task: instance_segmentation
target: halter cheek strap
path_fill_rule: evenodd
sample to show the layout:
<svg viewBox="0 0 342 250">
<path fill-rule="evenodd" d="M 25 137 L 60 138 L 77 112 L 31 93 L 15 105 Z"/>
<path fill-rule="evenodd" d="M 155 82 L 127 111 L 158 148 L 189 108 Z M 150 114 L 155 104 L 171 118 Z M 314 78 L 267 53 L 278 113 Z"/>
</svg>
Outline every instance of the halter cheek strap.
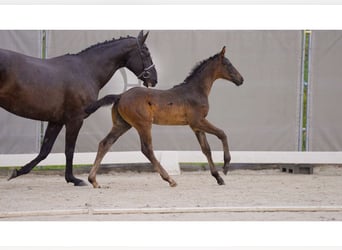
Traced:
<svg viewBox="0 0 342 250">
<path fill-rule="evenodd" d="M 142 53 L 141 46 L 140 46 L 138 38 L 135 40 L 137 41 L 137 45 L 139 50 L 139 54 L 141 58 L 142 62 L 144 66 L 144 67 L 143 71 L 136 77 L 138 78 L 142 77 L 143 79 L 147 79 L 149 78 L 151 74 L 148 70 L 149 70 L 155 67 L 155 65 L 153 64 L 149 66 L 145 67 L 145 63 Z"/>
</svg>

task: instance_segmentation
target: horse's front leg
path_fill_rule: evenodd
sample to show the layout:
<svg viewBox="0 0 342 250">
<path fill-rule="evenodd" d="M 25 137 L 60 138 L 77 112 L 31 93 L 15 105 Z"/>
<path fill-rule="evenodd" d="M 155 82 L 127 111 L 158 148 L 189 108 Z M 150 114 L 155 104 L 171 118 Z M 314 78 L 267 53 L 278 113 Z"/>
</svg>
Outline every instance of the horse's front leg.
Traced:
<svg viewBox="0 0 342 250">
<path fill-rule="evenodd" d="M 196 122 L 197 123 L 191 126 L 194 128 L 198 128 L 198 129 L 210 134 L 212 134 L 216 136 L 221 140 L 223 147 L 224 156 L 224 160 L 223 173 L 226 175 L 228 171 L 229 167 L 230 159 L 231 161 L 231 156 L 229 151 L 228 140 L 226 135 L 224 131 L 218 128 L 211 124 L 208 120 L 204 119 L 202 121 Z"/>
<path fill-rule="evenodd" d="M 83 123 L 83 119 L 79 119 L 81 120 L 74 120 L 67 123 L 66 124 L 65 150 L 66 162 L 65 178 L 67 182 L 67 183 L 72 182 L 76 186 L 86 186 L 87 184 L 82 180 L 75 177 L 74 178 L 73 171 L 73 158 L 76 142 L 78 135 Z"/>
<path fill-rule="evenodd" d="M 210 169 L 212 176 L 216 179 L 218 184 L 220 185 L 224 185 L 225 184 L 224 181 L 219 174 L 212 159 L 212 156 L 210 147 L 205 134 L 203 131 L 198 131 L 194 130 L 196 136 L 201 147 L 201 149 L 203 153 L 206 157 L 207 158 Z"/>
<path fill-rule="evenodd" d="M 27 164 L 18 170 L 14 169 L 12 173 L 8 180 L 10 180 L 19 176 L 25 174 L 29 173 L 36 165 L 47 157 L 49 153 L 50 153 L 55 141 L 63 126 L 63 124 L 58 124 L 50 122 L 49 122 L 46 130 L 40 151 L 37 157 Z"/>
</svg>

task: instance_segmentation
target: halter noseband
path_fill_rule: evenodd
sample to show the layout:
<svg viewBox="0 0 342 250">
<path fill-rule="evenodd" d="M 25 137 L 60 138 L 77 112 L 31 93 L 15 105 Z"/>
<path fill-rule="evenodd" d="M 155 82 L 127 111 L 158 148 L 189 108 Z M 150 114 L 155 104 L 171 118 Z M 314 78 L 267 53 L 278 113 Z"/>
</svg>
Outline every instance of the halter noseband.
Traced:
<svg viewBox="0 0 342 250">
<path fill-rule="evenodd" d="M 151 73 L 147 70 L 149 70 L 153 68 L 154 67 L 156 66 L 153 64 L 149 66 L 145 68 L 144 68 L 143 72 L 137 76 L 138 78 L 143 77 L 145 79 L 150 78 Z"/>
<path fill-rule="evenodd" d="M 139 54 L 141 58 L 144 68 L 143 71 L 136 77 L 138 78 L 143 77 L 141 78 L 146 79 L 150 78 L 151 73 L 147 70 L 149 70 L 156 66 L 153 64 L 149 66 L 147 66 L 146 68 L 145 63 L 142 53 L 141 46 L 140 46 L 138 38 L 137 39 L 136 38 L 138 47 L 139 51 Z"/>
</svg>

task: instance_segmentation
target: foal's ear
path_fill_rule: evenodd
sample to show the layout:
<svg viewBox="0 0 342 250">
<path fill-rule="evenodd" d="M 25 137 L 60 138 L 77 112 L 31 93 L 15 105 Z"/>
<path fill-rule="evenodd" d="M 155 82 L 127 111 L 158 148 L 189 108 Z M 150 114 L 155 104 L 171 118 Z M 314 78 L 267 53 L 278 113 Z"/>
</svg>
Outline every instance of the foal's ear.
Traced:
<svg viewBox="0 0 342 250">
<path fill-rule="evenodd" d="M 138 36 L 139 43 L 142 45 L 144 44 L 146 40 L 149 33 L 149 30 L 144 36 L 143 31 L 140 31 L 139 35 Z"/>
<path fill-rule="evenodd" d="M 221 57 L 224 57 L 226 49 L 226 46 L 224 46 L 221 51 L 220 53 Z"/>
</svg>

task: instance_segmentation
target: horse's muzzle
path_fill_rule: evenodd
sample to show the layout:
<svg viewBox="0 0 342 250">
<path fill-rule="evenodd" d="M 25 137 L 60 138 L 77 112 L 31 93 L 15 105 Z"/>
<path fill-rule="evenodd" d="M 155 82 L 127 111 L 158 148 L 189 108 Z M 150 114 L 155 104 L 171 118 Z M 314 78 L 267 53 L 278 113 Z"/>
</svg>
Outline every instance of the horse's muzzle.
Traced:
<svg viewBox="0 0 342 250">
<path fill-rule="evenodd" d="M 143 82 L 143 85 L 148 88 L 151 87 L 155 87 L 157 83 L 157 81 L 149 79 L 149 80 Z"/>
</svg>

